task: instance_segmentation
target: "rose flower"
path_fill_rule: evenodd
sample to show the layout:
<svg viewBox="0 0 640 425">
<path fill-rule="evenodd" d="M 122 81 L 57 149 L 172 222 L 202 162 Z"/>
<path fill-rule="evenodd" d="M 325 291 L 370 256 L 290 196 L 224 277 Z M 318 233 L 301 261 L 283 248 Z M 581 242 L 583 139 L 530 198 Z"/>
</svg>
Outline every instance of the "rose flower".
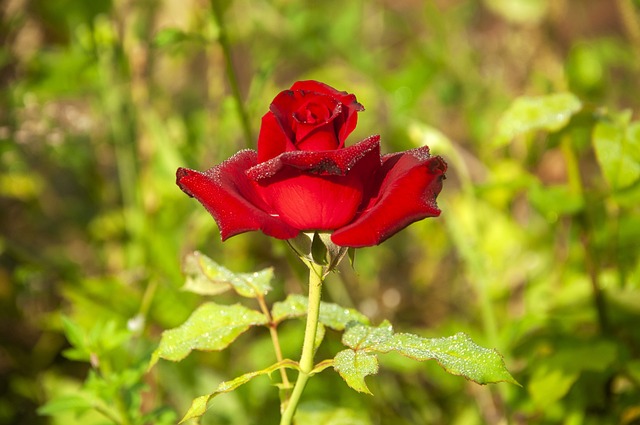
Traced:
<svg viewBox="0 0 640 425">
<path fill-rule="evenodd" d="M 430 156 L 428 147 L 380 156 L 379 136 L 373 136 L 346 148 L 345 141 L 357 124 L 357 112 L 365 110 L 356 100 L 355 96 L 315 81 L 301 81 L 276 96 L 263 118 L 258 141 L 258 150 L 242 150 L 226 161 L 204 172 L 181 168 L 177 172 L 177 184 L 188 195 L 196 198 L 212 215 L 218 224 L 223 240 L 243 232 L 260 230 L 267 235 L 281 239 L 295 238 L 300 232 L 332 231 L 331 239 L 337 246 L 360 247 L 377 245 L 415 221 L 440 215 L 435 199 L 441 189 L 447 165 L 440 156 Z"/>
</svg>

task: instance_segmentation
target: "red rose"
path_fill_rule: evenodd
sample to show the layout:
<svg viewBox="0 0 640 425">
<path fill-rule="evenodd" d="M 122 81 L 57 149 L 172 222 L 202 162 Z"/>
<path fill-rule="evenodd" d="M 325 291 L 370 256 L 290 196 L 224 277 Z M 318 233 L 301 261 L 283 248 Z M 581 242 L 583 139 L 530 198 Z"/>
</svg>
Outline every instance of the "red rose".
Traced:
<svg viewBox="0 0 640 425">
<path fill-rule="evenodd" d="M 357 112 L 363 109 L 354 96 L 315 81 L 302 81 L 294 84 L 291 89 L 280 93 L 271 104 L 270 111 L 263 117 L 257 151 L 243 150 L 221 164 L 203 173 L 183 168 L 177 170 L 177 184 L 187 194 L 198 199 L 217 221 L 223 240 L 240 233 L 255 230 L 280 239 L 294 238 L 301 231 L 333 231 L 331 238 L 335 244 L 348 247 L 359 247 L 379 244 L 413 222 L 440 214 L 436 201 L 447 166 L 442 158 L 429 156 L 428 146 L 380 157 L 379 136 L 372 136 L 350 147 L 344 147 L 345 140 L 356 126 Z"/>
<path fill-rule="evenodd" d="M 365 109 L 358 103 L 354 95 L 338 91 L 322 83 L 315 81 L 301 81 L 294 84 L 291 89 L 281 92 L 274 100 L 270 106 L 270 112 L 264 115 L 258 141 L 258 161 L 263 162 L 275 157 L 284 152 L 300 150 L 308 151 L 317 150 L 333 150 L 343 148 L 346 139 L 356 126 L 357 120 L 357 112 Z"/>
</svg>

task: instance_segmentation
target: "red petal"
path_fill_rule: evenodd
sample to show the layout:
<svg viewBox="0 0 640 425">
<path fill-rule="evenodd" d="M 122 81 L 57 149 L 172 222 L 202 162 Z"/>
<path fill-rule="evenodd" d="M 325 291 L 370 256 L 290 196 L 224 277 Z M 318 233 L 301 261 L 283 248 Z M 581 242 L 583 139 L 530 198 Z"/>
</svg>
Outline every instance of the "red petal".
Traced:
<svg viewBox="0 0 640 425">
<path fill-rule="evenodd" d="M 177 169 L 176 180 L 179 187 L 188 195 L 196 198 L 212 215 L 218 224 L 223 240 L 240 233 L 255 230 L 260 230 L 267 235 L 281 239 L 288 239 L 296 236 L 300 231 L 290 226 L 274 215 L 272 210 L 257 194 L 252 183 L 246 176 L 245 171 L 256 163 L 257 153 L 252 150 L 243 150 L 221 164 L 213 167 L 204 173 L 183 168 Z"/>
<path fill-rule="evenodd" d="M 375 153 L 379 160 L 379 136 L 375 135 L 347 148 L 328 151 L 293 151 L 285 152 L 274 158 L 266 162 L 260 163 L 247 170 L 247 175 L 251 180 L 258 181 L 274 176 L 277 173 L 284 167 L 292 167 L 312 174 L 323 175 L 343 175 L 365 156 L 371 153 Z"/>
<path fill-rule="evenodd" d="M 447 166 L 441 157 L 430 157 L 428 147 L 383 156 L 383 164 L 377 179 L 376 188 L 369 201 L 357 219 L 350 224 L 335 231 L 332 236 L 331 240 L 339 246 L 356 247 L 373 246 L 381 243 L 413 222 L 429 217 L 439 216 L 440 212 L 436 203 L 436 198 L 442 187 L 442 183 Z"/>
<path fill-rule="evenodd" d="M 275 116 L 271 112 L 267 112 L 263 117 L 258 139 L 258 162 L 264 162 L 275 157 L 284 152 L 297 149 L 293 142 L 293 138 L 290 139 L 278 122 Z"/>
<path fill-rule="evenodd" d="M 283 164 L 272 176 L 259 178 L 256 183 L 256 188 L 266 202 L 270 204 L 282 219 L 294 227 L 303 230 L 334 230 L 343 226 L 352 221 L 362 203 L 364 193 L 381 165 L 379 151 L 378 139 L 376 136 L 373 143 L 366 141 L 355 145 L 359 154 L 348 156 L 351 160 L 341 173 L 317 173 L 314 169 L 303 169 L 290 164 Z M 332 154 L 341 151 L 331 151 Z"/>
<path fill-rule="evenodd" d="M 285 90 L 277 95 L 270 106 L 270 112 L 274 115 L 274 120 L 281 129 L 282 133 L 295 145 L 296 149 L 314 150 L 302 146 L 306 138 L 313 136 L 316 131 L 323 131 L 324 135 L 319 137 L 321 149 L 336 149 L 343 146 L 337 138 L 336 128 L 341 128 L 343 122 L 342 105 L 339 100 L 326 94 L 297 90 Z M 313 105 L 317 108 L 323 107 L 327 109 L 328 115 L 316 123 L 307 123 L 297 118 L 307 119 L 301 115 L 310 112 L 304 109 L 309 105 Z M 259 147 L 259 151 L 269 141 L 264 138 L 264 143 Z M 260 153 L 260 158 L 264 157 Z"/>
<path fill-rule="evenodd" d="M 330 86 L 320 82 L 312 80 L 295 82 L 290 90 L 304 90 L 328 95 L 337 98 L 344 106 L 342 109 L 342 116 L 340 120 L 336 120 L 336 128 L 339 132 L 338 137 L 341 143 L 344 143 L 349 134 L 354 130 L 357 124 L 357 112 L 364 111 L 364 107 L 356 101 L 356 96 L 343 91 L 339 91 Z"/>
<path fill-rule="evenodd" d="M 362 201 L 363 186 L 367 179 L 373 176 L 374 170 L 370 170 L 369 176 L 364 176 L 360 173 L 355 173 L 344 176 L 324 176 L 312 175 L 287 166 L 274 176 L 263 181 L 264 185 L 255 184 L 257 190 L 279 215 L 281 219 L 293 227 L 303 230 L 332 230 L 342 227 L 353 219 Z"/>
</svg>

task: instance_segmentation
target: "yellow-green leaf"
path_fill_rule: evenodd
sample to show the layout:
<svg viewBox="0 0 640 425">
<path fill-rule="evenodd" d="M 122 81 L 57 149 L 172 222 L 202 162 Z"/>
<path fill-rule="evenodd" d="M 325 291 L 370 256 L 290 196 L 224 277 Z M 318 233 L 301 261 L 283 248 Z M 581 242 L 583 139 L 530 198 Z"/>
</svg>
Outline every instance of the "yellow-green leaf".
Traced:
<svg viewBox="0 0 640 425">
<path fill-rule="evenodd" d="M 521 97 L 515 100 L 499 120 L 496 137 L 494 143 L 499 146 L 505 145 L 515 137 L 533 131 L 543 130 L 552 132 L 560 129 L 566 125 L 574 114 L 582 109 L 582 103 L 576 96 L 570 93 L 557 93 L 544 96 L 530 97 Z"/>
<path fill-rule="evenodd" d="M 593 134 L 593 143 L 599 165 L 607 182 L 614 191 L 624 189 L 634 184 L 640 180 L 640 122 L 634 122 L 627 125 L 622 119 L 617 122 L 600 122 L 595 126 Z"/>
<path fill-rule="evenodd" d="M 215 295 L 230 289 L 232 289 L 242 296 L 249 298 L 255 298 L 259 296 L 265 296 L 272 288 L 269 283 L 273 280 L 273 269 L 269 268 L 253 273 L 235 273 L 218 264 L 214 261 L 200 252 L 196 251 L 185 258 L 185 263 L 184 270 L 187 276 L 186 282 L 183 288 L 185 290 L 203 295 Z"/>
<path fill-rule="evenodd" d="M 274 371 L 282 368 L 295 369 L 299 369 L 298 364 L 292 360 L 286 359 L 261 370 L 247 373 L 240 376 L 232 380 L 220 383 L 216 390 L 212 393 L 201 396 L 193 400 L 189 409 L 180 422 L 181 423 L 187 420 L 197 418 L 203 415 L 206 411 L 211 400 L 219 394 L 231 392 L 240 386 L 261 375 L 270 374 Z"/>
</svg>

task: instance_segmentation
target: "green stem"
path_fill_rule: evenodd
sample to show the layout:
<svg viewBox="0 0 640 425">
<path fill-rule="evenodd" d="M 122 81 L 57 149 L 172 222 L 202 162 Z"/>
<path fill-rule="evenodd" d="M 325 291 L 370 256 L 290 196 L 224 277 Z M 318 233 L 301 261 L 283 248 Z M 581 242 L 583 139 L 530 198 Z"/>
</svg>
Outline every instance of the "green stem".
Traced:
<svg viewBox="0 0 640 425">
<path fill-rule="evenodd" d="M 290 425 L 300 399 L 314 365 L 315 343 L 318 325 L 322 285 L 323 281 L 323 267 L 313 263 L 309 263 L 309 294 L 307 319 L 301 358 L 299 363 L 300 371 L 292 393 L 290 398 L 284 409 L 280 423 L 280 425 Z"/>
<path fill-rule="evenodd" d="M 218 30 L 218 41 L 222 49 L 225 62 L 226 73 L 236 104 L 237 112 L 241 122 L 247 147 L 251 148 L 254 144 L 253 135 L 248 114 L 244 106 L 235 70 L 233 65 L 230 44 L 228 40 L 221 10 L 220 9 L 219 0 L 210 0 L 212 15 Z"/>
<path fill-rule="evenodd" d="M 270 312 L 265 301 L 264 296 L 260 295 L 257 299 L 261 310 L 267 319 L 269 323 L 269 328 L 270 334 L 274 348 L 275 353 L 277 362 L 283 362 L 283 357 L 276 327 L 277 325 L 274 323 Z M 289 392 L 291 385 L 287 375 L 285 367 L 280 369 L 283 387 Z"/>
</svg>

